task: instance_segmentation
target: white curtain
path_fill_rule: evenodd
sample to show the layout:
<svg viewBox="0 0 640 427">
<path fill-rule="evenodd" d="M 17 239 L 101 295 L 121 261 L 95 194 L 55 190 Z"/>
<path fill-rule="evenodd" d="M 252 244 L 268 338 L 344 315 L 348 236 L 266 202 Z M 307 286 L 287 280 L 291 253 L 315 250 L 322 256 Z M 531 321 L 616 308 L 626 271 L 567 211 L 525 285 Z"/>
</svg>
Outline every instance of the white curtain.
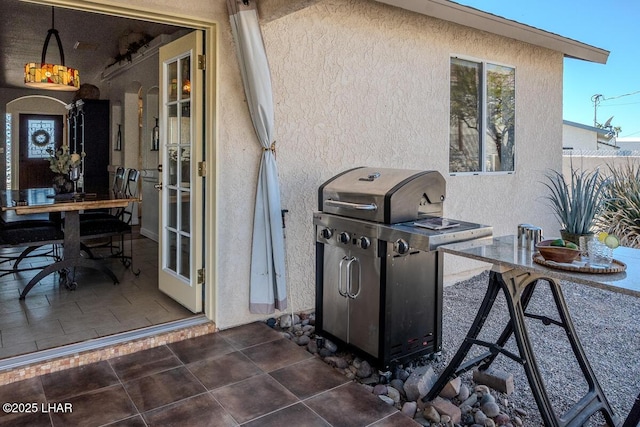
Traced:
<svg viewBox="0 0 640 427">
<path fill-rule="evenodd" d="M 284 241 L 278 173 L 275 155 L 275 143 L 272 139 L 274 123 L 272 92 L 269 67 L 259 26 L 255 0 L 249 0 L 246 5 L 242 0 L 227 0 L 231 26 L 249 110 L 255 131 L 262 149 L 261 161 L 257 187 L 253 229 L 250 293 L 250 309 L 251 313 L 268 314 L 273 313 L 275 309 L 284 310 L 287 306 Z"/>
</svg>

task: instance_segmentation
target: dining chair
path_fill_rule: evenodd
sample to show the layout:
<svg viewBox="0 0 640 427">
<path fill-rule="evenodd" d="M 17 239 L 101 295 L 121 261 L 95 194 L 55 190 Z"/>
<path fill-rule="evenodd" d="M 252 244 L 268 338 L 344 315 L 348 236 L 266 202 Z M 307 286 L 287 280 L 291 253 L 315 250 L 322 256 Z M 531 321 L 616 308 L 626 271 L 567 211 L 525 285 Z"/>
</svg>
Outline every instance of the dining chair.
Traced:
<svg viewBox="0 0 640 427">
<path fill-rule="evenodd" d="M 137 209 L 137 203 L 131 202 L 126 207 L 116 209 L 109 213 L 101 212 L 93 215 L 85 213 L 80 216 L 80 237 L 86 241 L 91 239 L 108 238 L 108 243 L 93 245 L 85 243 L 83 249 L 92 258 L 101 258 L 93 254 L 94 250 L 100 248 L 110 248 L 110 253 L 107 258 L 119 258 L 125 267 L 131 267 L 135 275 L 139 274 L 139 270 L 133 269 L 133 246 L 132 239 L 130 239 L 130 255 L 125 254 L 125 236 L 132 234 L 132 222 Z M 135 169 L 126 169 L 122 190 L 114 193 L 116 198 L 132 198 L 137 199 L 139 194 L 139 182 L 140 172 Z M 114 238 L 118 239 L 114 243 Z"/>
<path fill-rule="evenodd" d="M 0 219 L 0 248 L 5 249 L 0 255 L 0 277 L 15 273 L 40 269 L 44 267 L 30 265 L 21 267 L 21 263 L 28 258 L 51 257 L 58 259 L 60 258 L 58 247 L 63 241 L 64 236 L 59 221 L 34 217 L 27 219 L 18 219 L 11 221 Z M 12 263 L 11 267 L 6 267 L 2 265 Z M 46 247 L 41 251 L 37 250 Z M 50 244 L 52 248 L 47 248 Z"/>
<path fill-rule="evenodd" d="M 111 190 L 116 198 L 121 196 L 125 190 L 126 182 L 126 169 L 120 165 L 116 170 L 113 181 Z"/>
<path fill-rule="evenodd" d="M 115 171 L 110 191 L 113 198 L 122 198 L 125 190 L 127 169 L 121 166 L 118 166 Z M 79 214 L 81 219 L 96 219 L 102 217 L 109 217 L 115 214 L 115 211 L 110 209 L 92 209 Z"/>
</svg>

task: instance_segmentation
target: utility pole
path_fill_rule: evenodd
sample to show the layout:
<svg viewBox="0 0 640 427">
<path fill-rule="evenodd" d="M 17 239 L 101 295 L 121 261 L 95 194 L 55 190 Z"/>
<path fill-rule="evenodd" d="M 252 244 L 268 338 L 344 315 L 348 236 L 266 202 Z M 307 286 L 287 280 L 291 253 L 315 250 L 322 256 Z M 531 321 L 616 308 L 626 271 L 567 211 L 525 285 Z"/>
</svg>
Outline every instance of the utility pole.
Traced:
<svg viewBox="0 0 640 427">
<path fill-rule="evenodd" d="M 594 122 L 593 127 L 597 127 L 598 122 L 597 121 L 597 109 L 600 102 L 600 99 L 604 97 L 603 96 L 602 94 L 596 94 L 591 97 L 591 99 L 594 104 Z"/>
</svg>

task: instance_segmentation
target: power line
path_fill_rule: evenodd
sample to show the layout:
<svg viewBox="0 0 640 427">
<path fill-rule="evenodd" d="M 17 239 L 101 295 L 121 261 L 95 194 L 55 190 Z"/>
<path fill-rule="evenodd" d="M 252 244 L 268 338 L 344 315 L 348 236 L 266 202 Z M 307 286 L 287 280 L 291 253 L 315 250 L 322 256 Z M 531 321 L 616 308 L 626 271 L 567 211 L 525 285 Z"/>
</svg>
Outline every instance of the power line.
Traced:
<svg viewBox="0 0 640 427">
<path fill-rule="evenodd" d="M 597 117 L 597 110 L 600 105 L 601 101 L 607 101 L 620 98 L 637 94 L 640 94 L 640 90 L 612 97 L 606 98 L 601 94 L 596 94 L 591 97 L 591 101 L 593 102 L 594 110 L 594 126 L 598 126 Z"/>
<path fill-rule="evenodd" d="M 637 91 L 625 94 L 612 97 L 606 98 L 602 95 L 599 96 L 601 96 L 603 101 L 606 101 L 619 98 L 633 95 L 638 94 L 640 93 L 640 90 Z"/>
<path fill-rule="evenodd" d="M 605 105 L 601 105 L 598 107 L 603 108 L 607 108 L 614 107 L 631 105 L 635 105 L 640 104 L 640 102 L 634 102 L 630 103 L 614 104 Z"/>
<path fill-rule="evenodd" d="M 624 138 L 636 135 L 636 134 L 640 134 L 640 131 L 635 131 L 637 132 L 631 132 L 633 133 L 626 134 L 623 136 L 619 136 L 619 138 Z"/>
</svg>

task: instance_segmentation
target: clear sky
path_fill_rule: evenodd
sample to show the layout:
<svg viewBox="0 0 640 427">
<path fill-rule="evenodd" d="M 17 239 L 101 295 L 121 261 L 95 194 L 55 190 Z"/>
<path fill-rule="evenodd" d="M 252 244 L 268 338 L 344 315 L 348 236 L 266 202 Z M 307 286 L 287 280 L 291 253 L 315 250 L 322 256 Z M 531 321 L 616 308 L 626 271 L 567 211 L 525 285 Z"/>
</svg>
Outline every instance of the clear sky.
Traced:
<svg viewBox="0 0 640 427">
<path fill-rule="evenodd" d="M 607 63 L 603 65 L 569 58 L 564 59 L 563 119 L 593 126 L 594 112 L 593 96 L 597 94 L 604 95 L 597 109 L 597 121 L 602 125 L 613 115 L 612 125 L 621 127 L 620 137 L 640 138 L 640 0 L 532 0 L 453 0 L 458 3 L 469 6 L 600 48 L 610 51 Z"/>
</svg>

